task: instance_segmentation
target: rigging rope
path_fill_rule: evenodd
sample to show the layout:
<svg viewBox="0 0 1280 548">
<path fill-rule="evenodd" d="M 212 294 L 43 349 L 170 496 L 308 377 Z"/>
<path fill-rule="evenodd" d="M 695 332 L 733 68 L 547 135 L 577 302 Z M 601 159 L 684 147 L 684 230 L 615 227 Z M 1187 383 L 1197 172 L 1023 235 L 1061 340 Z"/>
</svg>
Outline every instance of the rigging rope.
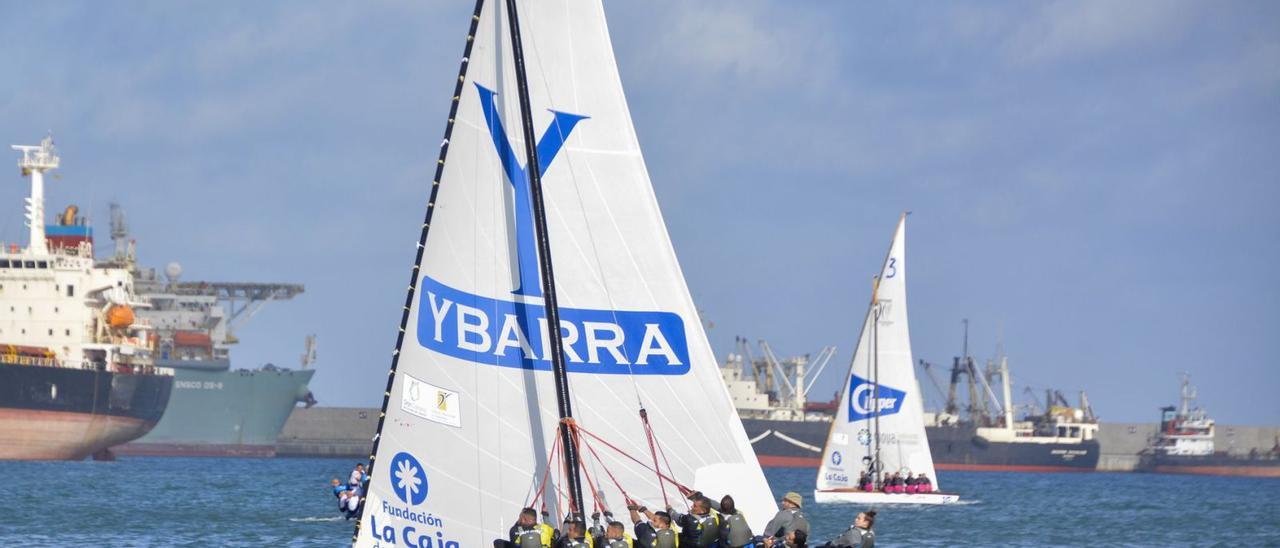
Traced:
<svg viewBox="0 0 1280 548">
<path fill-rule="evenodd" d="M 662 481 L 660 472 L 658 474 L 658 463 L 653 433 L 648 420 L 646 408 L 641 407 L 639 411 L 639 415 L 643 424 L 655 470 L 659 477 L 658 481 L 662 494 L 664 506 L 670 506 L 665 487 Z M 670 469 L 668 464 L 668 471 Z"/>
</svg>

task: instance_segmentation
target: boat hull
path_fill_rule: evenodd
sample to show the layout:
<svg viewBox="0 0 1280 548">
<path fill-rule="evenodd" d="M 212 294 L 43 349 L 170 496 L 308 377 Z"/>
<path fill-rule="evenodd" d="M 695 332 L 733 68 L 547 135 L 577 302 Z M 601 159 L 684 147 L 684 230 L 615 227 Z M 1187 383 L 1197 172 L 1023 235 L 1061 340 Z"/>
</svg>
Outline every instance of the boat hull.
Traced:
<svg viewBox="0 0 1280 548">
<path fill-rule="evenodd" d="M 165 411 L 173 384 L 173 376 L 154 374 L 123 374 L 104 371 L 0 363 L 0 460 L 80 460 L 109 447 L 138 438 L 155 426 Z"/>
<path fill-rule="evenodd" d="M 976 428 L 961 425 L 952 427 L 927 427 L 926 431 L 935 468 L 939 470 L 1042 472 L 1090 472 L 1095 470 L 1101 454 L 1100 444 L 1095 439 L 1074 443 L 994 442 L 978 436 Z"/>
<path fill-rule="evenodd" d="M 922 505 L 936 505 L 956 503 L 960 500 L 959 494 L 941 493 L 909 494 L 894 494 L 849 490 L 815 490 L 814 495 L 815 501 L 819 503 L 845 503 L 875 505 L 911 504 Z"/>
<path fill-rule="evenodd" d="M 1280 478 L 1280 458 L 1234 456 L 1220 455 L 1202 456 L 1145 456 L 1140 462 L 1138 471 L 1145 472 L 1202 475 L 1253 477 Z"/>
<path fill-rule="evenodd" d="M 742 422 L 760 465 L 766 467 L 818 468 L 822 457 L 822 449 L 830 429 L 830 421 L 790 421 L 743 418 Z"/>
<path fill-rule="evenodd" d="M 276 369 L 234 370 L 207 367 L 175 368 L 176 374 L 173 398 L 162 420 L 149 434 L 135 441 L 113 449 L 115 453 L 127 455 L 168 456 L 275 457 L 277 439 L 296 402 L 307 394 L 307 386 L 315 371 L 311 369 L 299 370 Z"/>
</svg>

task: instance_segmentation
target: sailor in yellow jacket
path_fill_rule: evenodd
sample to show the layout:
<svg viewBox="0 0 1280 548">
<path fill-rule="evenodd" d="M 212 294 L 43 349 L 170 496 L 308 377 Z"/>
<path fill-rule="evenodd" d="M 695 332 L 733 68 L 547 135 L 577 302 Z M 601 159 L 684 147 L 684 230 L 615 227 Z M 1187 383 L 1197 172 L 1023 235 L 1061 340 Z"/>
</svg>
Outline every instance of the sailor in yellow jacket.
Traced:
<svg viewBox="0 0 1280 548">
<path fill-rule="evenodd" d="M 523 508 L 516 524 L 511 527 L 508 540 L 499 539 L 494 541 L 494 548 L 551 548 L 557 537 L 556 531 L 547 523 L 549 516 L 544 513 L 544 522 L 540 524 L 537 520 L 538 513 L 532 508 Z"/>
</svg>

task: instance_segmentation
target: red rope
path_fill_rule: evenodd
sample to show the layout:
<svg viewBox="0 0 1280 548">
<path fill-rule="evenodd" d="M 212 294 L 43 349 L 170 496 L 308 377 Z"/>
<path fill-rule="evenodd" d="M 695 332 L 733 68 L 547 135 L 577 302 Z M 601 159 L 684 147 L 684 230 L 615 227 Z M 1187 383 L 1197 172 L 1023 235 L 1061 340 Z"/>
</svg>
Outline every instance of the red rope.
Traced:
<svg viewBox="0 0 1280 548">
<path fill-rule="evenodd" d="M 578 463 L 579 469 L 586 480 L 593 500 L 596 511 L 601 512 L 607 511 L 600 500 L 594 483 L 586 466 L 585 459 L 579 458 Z M 569 428 L 573 439 L 576 452 L 581 456 L 581 440 L 575 424 L 570 424 Z"/>
<path fill-rule="evenodd" d="M 647 411 L 642 407 L 639 413 L 644 427 L 651 455 L 654 465 L 654 470 L 659 476 L 658 482 L 663 496 L 664 506 L 670 506 L 665 487 L 661 479 L 655 447 L 656 446 L 652 430 L 647 417 Z M 668 464 L 668 471 L 671 469 Z"/>
<path fill-rule="evenodd" d="M 640 460 L 624 451 L 588 430 L 579 426 L 579 430 L 584 434 L 608 447 L 617 453 L 629 459 L 645 469 L 656 473 L 660 480 L 665 480 L 683 491 L 688 490 L 692 492 L 689 488 L 678 481 L 662 473 L 655 468 L 651 467 Z"/>
<path fill-rule="evenodd" d="M 635 500 L 631 498 L 621 484 L 602 461 L 592 446 L 589 443 L 586 447 L 591 453 L 597 462 L 600 463 L 601 467 L 606 473 L 606 474 L 619 490 L 624 497 L 624 500 L 628 506 L 635 504 Z"/>
<path fill-rule="evenodd" d="M 676 485 L 682 495 L 686 510 L 690 510 L 690 502 L 687 498 L 693 491 L 682 485 Z M 661 445 L 655 442 L 658 452 L 666 466 L 667 472 L 672 474 L 672 469 L 662 448 Z"/>
<path fill-rule="evenodd" d="M 545 471 L 539 487 L 533 497 L 526 506 L 532 508 L 532 503 L 540 500 L 544 491 L 553 468 L 552 465 L 557 453 L 559 446 L 560 438 L 557 434 L 552 448 L 548 456 L 547 467 Z M 545 500 L 542 500 L 542 509 L 546 508 Z"/>
</svg>

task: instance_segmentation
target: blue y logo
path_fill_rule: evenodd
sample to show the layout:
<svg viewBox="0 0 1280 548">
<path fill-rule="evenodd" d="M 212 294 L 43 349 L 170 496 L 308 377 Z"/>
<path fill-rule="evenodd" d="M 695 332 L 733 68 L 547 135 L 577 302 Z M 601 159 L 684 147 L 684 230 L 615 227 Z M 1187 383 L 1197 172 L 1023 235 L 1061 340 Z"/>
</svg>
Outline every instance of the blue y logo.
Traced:
<svg viewBox="0 0 1280 548">
<path fill-rule="evenodd" d="M 496 112 L 495 97 L 496 93 L 476 83 L 485 119 L 508 181 L 512 185 L 515 199 L 514 205 L 519 275 L 519 285 L 512 293 L 532 297 L 542 297 L 534 234 L 529 176 L 526 166 L 521 166 L 519 159 L 512 147 Z M 587 116 L 551 110 L 554 116 L 551 124 L 537 143 L 537 154 L 539 161 L 539 176 L 544 174 L 577 124 Z"/>
</svg>

